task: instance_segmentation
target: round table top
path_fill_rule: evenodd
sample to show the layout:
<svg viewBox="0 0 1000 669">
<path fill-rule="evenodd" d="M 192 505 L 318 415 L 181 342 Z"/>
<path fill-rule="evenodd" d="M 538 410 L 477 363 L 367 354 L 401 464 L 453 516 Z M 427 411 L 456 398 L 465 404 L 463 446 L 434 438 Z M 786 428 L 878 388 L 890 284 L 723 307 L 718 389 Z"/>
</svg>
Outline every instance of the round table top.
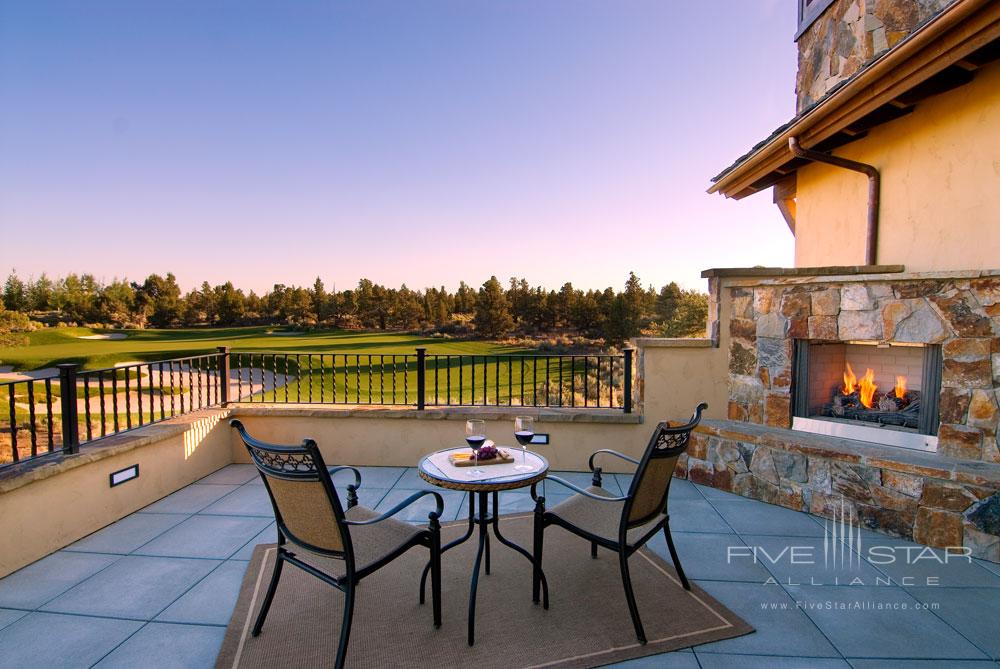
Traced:
<svg viewBox="0 0 1000 669">
<path fill-rule="evenodd" d="M 513 468 L 522 463 L 522 451 L 521 447 L 497 446 L 511 453 L 514 463 L 456 467 L 448 462 L 447 457 L 453 453 L 468 453 L 472 450 L 465 445 L 434 452 L 422 458 L 418 465 L 418 473 L 423 479 L 436 486 L 448 489 L 479 492 L 489 492 L 526 487 L 546 477 L 549 465 L 544 457 L 531 451 L 524 452 L 524 464 L 534 467 L 531 471 L 521 471 Z M 479 476 L 472 472 L 477 469 L 485 473 Z"/>
</svg>

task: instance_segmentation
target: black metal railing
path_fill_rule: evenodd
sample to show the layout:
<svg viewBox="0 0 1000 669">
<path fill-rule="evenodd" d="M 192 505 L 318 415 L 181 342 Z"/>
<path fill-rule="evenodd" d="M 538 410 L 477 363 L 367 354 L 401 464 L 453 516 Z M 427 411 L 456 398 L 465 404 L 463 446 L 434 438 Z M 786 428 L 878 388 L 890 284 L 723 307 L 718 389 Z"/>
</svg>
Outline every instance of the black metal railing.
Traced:
<svg viewBox="0 0 1000 669">
<path fill-rule="evenodd" d="M 60 364 L 58 376 L 0 383 L 0 401 L 5 401 L 4 410 L 0 408 L 0 466 L 21 462 L 57 453 L 76 453 L 82 444 L 155 423 L 180 415 L 226 403 L 226 384 L 220 381 L 228 374 L 228 351 L 222 349 L 218 353 L 131 364 L 98 370 L 80 370 L 76 364 Z"/>
<path fill-rule="evenodd" d="M 76 364 L 60 364 L 58 376 L 0 383 L 0 437 L 0 467 L 57 453 L 77 453 L 80 445 L 205 408 L 224 406 L 230 403 L 264 403 L 411 406 L 416 408 L 458 406 L 602 408 L 632 412 L 633 350 L 625 349 L 621 355 L 455 354 L 427 354 L 423 347 L 410 354 L 309 353 L 279 352 L 233 352 L 222 346 L 214 353 L 93 370 L 80 370 Z"/>
<path fill-rule="evenodd" d="M 423 409 L 430 406 L 501 406 L 599 408 L 631 410 L 632 351 L 628 349 L 620 355 L 548 355 L 526 354 L 487 355 L 469 354 L 428 354 L 422 347 L 413 354 L 297 353 L 287 352 L 233 352 L 229 354 L 231 369 L 230 402 L 407 406 Z"/>
</svg>

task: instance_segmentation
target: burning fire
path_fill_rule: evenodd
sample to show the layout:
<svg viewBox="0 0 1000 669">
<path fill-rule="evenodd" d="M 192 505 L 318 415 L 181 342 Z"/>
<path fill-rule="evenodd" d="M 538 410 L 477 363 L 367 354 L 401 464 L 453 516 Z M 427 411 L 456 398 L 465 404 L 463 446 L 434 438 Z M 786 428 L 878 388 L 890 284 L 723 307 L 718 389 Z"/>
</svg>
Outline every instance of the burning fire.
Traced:
<svg viewBox="0 0 1000 669">
<path fill-rule="evenodd" d="M 873 408 L 873 400 L 877 385 L 875 384 L 874 373 L 872 369 L 868 368 L 864 376 L 859 383 L 859 397 L 862 404 L 869 409 Z"/>
<path fill-rule="evenodd" d="M 841 389 L 841 393 L 846 396 L 850 395 L 857 391 L 862 405 L 867 408 L 873 408 L 875 393 L 878 387 L 875 381 L 874 370 L 867 368 L 864 376 L 859 382 L 849 363 L 845 363 L 845 370 L 843 374 L 844 385 Z M 901 400 L 905 398 L 907 391 L 907 378 L 903 375 L 897 375 L 894 390 L 895 397 Z"/>
<path fill-rule="evenodd" d="M 895 396 L 899 399 L 903 399 L 906 394 L 907 390 L 906 386 L 907 380 L 906 376 L 898 375 L 896 378 L 896 384 L 894 390 Z"/>
<path fill-rule="evenodd" d="M 841 392 L 845 395 L 851 395 L 856 389 L 857 378 L 849 363 L 846 363 L 846 369 L 843 375 L 844 385 Z"/>
</svg>

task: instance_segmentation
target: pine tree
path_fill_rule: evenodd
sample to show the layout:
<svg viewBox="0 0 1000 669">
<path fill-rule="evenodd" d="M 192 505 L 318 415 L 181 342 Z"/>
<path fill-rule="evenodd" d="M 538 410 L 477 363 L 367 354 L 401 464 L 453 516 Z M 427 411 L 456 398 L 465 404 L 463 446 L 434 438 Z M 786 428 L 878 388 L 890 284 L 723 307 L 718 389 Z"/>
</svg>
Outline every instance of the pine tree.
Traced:
<svg viewBox="0 0 1000 669">
<path fill-rule="evenodd" d="M 501 337 L 510 331 L 514 325 L 510 310 L 510 305 L 501 285 L 494 275 L 480 289 L 476 305 L 474 321 L 477 331 L 484 336 L 490 338 L 496 338 Z"/>
</svg>

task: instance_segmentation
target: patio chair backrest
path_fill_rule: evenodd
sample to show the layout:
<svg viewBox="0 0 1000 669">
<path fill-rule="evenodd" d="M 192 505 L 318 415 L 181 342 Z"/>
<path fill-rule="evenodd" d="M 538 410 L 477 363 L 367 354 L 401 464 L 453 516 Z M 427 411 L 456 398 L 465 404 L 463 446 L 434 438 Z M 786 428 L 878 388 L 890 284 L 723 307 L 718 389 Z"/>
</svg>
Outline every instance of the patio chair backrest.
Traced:
<svg viewBox="0 0 1000 669">
<path fill-rule="evenodd" d="M 299 446 L 284 446 L 265 443 L 250 436 L 240 421 L 234 419 L 230 424 L 238 430 L 242 440 L 259 472 L 269 494 L 279 528 L 289 540 L 311 551 L 339 558 L 350 552 L 350 539 L 344 523 L 344 512 L 323 459 L 315 442 L 307 438 Z"/>
<path fill-rule="evenodd" d="M 688 423 L 661 422 L 657 426 L 635 472 L 623 513 L 623 522 L 626 529 L 643 525 L 666 511 L 668 493 L 674 470 L 680 456 L 687 448 L 692 431 L 700 421 L 702 412 L 708 406 L 703 403 L 698 405 L 694 414 Z"/>
</svg>

